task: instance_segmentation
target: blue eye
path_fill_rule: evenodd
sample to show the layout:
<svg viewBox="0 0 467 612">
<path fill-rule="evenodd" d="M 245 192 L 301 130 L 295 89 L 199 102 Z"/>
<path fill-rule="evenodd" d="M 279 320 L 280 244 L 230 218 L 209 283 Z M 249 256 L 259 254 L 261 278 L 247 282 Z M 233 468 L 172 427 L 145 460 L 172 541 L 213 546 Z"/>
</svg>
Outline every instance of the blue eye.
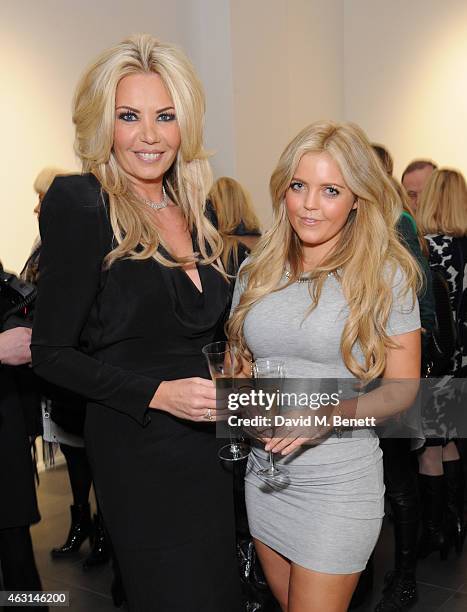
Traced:
<svg viewBox="0 0 467 612">
<path fill-rule="evenodd" d="M 304 188 L 304 184 L 298 181 L 293 181 L 290 185 L 290 189 L 293 191 L 298 192 L 302 191 Z"/>
<path fill-rule="evenodd" d="M 175 113 L 165 112 L 158 115 L 157 120 L 158 121 L 165 122 L 174 121 L 176 118 Z"/>
<path fill-rule="evenodd" d="M 121 120 L 128 122 L 136 121 L 137 119 L 137 114 L 132 111 L 128 110 L 119 114 L 118 117 Z"/>
<path fill-rule="evenodd" d="M 340 193 L 340 191 L 335 187 L 331 185 L 332 186 L 329 186 L 325 187 L 325 194 L 331 197 L 337 197 Z"/>
</svg>

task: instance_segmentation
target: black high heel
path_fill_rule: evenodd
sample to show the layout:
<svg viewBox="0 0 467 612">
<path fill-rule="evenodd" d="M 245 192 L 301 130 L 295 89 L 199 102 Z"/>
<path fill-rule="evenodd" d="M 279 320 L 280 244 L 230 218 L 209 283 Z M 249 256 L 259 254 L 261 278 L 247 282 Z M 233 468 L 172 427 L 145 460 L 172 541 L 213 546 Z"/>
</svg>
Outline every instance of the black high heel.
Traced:
<svg viewBox="0 0 467 612">
<path fill-rule="evenodd" d="M 102 517 L 99 511 L 94 516 L 94 538 L 92 548 L 90 553 L 83 563 L 83 569 L 86 570 L 99 565 L 107 563 L 110 559 L 110 553 L 108 539 Z"/>
<path fill-rule="evenodd" d="M 70 506 L 71 516 L 71 526 L 65 543 L 61 546 L 52 549 L 51 554 L 52 558 L 62 558 L 70 556 L 78 552 L 85 540 L 89 538 L 92 545 L 93 533 L 89 504 L 82 504 L 80 505 L 74 505 Z"/>
</svg>

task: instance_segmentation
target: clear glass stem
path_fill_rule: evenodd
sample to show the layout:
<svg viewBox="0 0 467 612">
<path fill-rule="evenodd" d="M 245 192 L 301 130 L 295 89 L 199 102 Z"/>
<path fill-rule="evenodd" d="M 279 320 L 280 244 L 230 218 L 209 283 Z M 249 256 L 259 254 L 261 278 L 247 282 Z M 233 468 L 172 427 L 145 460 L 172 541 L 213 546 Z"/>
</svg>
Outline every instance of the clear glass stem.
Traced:
<svg viewBox="0 0 467 612">
<path fill-rule="evenodd" d="M 231 432 L 229 432 L 230 442 L 231 451 L 234 458 L 238 458 L 241 454 L 240 449 L 237 438 L 233 436 Z"/>
<path fill-rule="evenodd" d="M 275 461 L 275 457 L 273 452 L 271 451 L 269 451 L 269 456 L 270 472 L 272 473 L 276 470 Z"/>
</svg>

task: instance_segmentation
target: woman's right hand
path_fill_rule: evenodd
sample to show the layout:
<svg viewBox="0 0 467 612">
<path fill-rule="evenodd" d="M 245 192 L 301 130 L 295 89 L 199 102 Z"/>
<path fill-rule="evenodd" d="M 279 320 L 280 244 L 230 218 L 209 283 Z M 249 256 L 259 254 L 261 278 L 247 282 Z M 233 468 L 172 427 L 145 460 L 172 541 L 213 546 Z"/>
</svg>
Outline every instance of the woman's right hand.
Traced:
<svg viewBox="0 0 467 612">
<path fill-rule="evenodd" d="M 216 410 L 216 389 L 214 383 L 210 380 L 197 377 L 182 379 L 170 381 L 164 381 L 160 384 L 149 405 L 150 408 L 165 411 L 179 418 L 199 422 L 208 421 L 214 421 L 217 415 Z"/>
</svg>

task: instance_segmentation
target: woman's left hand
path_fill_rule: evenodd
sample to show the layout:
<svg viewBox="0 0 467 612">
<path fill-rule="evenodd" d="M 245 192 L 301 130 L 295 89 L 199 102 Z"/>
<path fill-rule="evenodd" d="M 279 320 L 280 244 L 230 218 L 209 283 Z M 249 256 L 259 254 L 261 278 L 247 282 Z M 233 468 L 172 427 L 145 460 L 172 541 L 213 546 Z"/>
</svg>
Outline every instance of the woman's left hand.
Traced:
<svg viewBox="0 0 467 612">
<path fill-rule="evenodd" d="M 319 414 L 315 412 L 313 416 L 313 425 L 291 427 L 287 425 L 283 425 L 275 429 L 273 437 L 269 438 L 263 437 L 262 439 L 265 444 L 265 450 L 285 456 L 290 454 L 303 445 L 316 445 L 322 442 L 324 438 L 331 434 L 333 430 L 332 411 L 329 407 L 321 407 Z M 290 413 L 286 416 L 291 419 L 305 416 L 303 411 L 298 411 L 298 413 Z"/>
</svg>

